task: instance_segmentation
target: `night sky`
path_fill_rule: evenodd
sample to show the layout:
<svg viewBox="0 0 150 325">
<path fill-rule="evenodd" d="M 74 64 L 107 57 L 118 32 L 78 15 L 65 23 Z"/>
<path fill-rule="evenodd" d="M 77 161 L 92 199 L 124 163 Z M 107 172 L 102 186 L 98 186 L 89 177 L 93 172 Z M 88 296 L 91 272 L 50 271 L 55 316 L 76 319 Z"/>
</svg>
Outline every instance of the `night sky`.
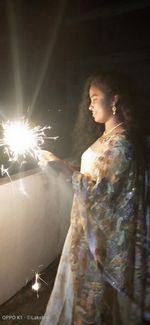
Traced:
<svg viewBox="0 0 150 325">
<path fill-rule="evenodd" d="M 59 1 L 37 0 L 0 0 L 0 102 L 1 120 L 24 116 L 29 118 L 34 123 L 43 125 L 48 124 L 52 125 L 51 135 L 60 135 L 60 139 L 54 143 L 46 143 L 47 149 L 51 149 L 57 154 L 64 157 L 70 155 L 71 149 L 71 134 L 77 116 L 78 108 L 85 80 L 89 74 L 97 68 L 102 67 L 118 68 L 135 78 L 139 90 L 138 95 L 142 106 L 140 113 L 145 125 L 145 133 L 149 135 L 150 71 L 150 1 L 129 1 L 63 0 Z"/>
</svg>

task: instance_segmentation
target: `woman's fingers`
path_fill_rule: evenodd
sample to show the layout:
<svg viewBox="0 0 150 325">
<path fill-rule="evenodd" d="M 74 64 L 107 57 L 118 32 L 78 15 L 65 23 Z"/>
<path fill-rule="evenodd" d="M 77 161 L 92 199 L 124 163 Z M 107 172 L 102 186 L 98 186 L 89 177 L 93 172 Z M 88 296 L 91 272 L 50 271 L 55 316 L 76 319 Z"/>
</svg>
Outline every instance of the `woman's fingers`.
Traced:
<svg viewBox="0 0 150 325">
<path fill-rule="evenodd" d="M 58 160 L 60 159 L 52 153 L 52 152 L 44 150 L 40 150 L 39 153 L 39 160 L 53 161 Z"/>
<path fill-rule="evenodd" d="M 38 157 L 39 161 L 38 164 L 40 168 L 45 169 L 48 164 L 48 162 L 54 162 L 59 160 L 59 158 L 57 157 L 52 153 L 48 151 L 44 150 L 40 150 L 38 153 Z"/>
</svg>

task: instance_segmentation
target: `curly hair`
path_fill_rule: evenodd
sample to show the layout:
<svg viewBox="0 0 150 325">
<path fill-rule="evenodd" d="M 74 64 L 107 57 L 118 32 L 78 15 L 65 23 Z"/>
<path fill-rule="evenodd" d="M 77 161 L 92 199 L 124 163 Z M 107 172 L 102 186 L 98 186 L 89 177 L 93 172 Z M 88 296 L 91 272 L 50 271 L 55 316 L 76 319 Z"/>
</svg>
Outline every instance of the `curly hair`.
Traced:
<svg viewBox="0 0 150 325">
<path fill-rule="evenodd" d="M 76 158 L 79 159 L 84 151 L 86 149 L 103 133 L 104 129 L 104 124 L 97 124 L 92 118 L 91 113 L 88 108 L 90 104 L 89 90 L 91 86 L 95 86 L 101 90 L 105 95 L 108 99 L 115 95 L 119 95 L 119 98 L 116 104 L 117 112 L 118 115 L 130 132 L 134 138 L 138 136 L 140 127 L 138 115 L 139 115 L 138 106 L 136 100 L 137 97 L 136 92 L 135 83 L 125 74 L 111 70 L 108 71 L 104 70 L 96 73 L 90 76 L 86 81 L 81 102 L 79 106 L 79 111 L 78 115 L 73 132 L 73 153 Z"/>
</svg>

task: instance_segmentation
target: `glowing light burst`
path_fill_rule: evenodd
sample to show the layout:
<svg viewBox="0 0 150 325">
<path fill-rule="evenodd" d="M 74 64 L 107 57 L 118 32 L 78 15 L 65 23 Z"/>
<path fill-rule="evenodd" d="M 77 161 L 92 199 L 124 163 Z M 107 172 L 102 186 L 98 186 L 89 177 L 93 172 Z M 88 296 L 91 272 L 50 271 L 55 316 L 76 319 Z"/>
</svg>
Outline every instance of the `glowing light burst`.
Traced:
<svg viewBox="0 0 150 325">
<path fill-rule="evenodd" d="M 24 120 L 18 121 L 13 121 L 15 122 L 10 121 L 1 124 L 3 129 L 3 138 L 0 139 L 0 147 L 4 147 L 5 151 L 8 155 L 10 161 L 14 161 L 18 160 L 19 157 L 25 158 L 30 155 L 31 156 L 36 159 L 38 159 L 38 154 L 45 139 L 51 139 L 55 140 L 59 137 L 47 137 L 45 133 L 47 129 L 48 130 L 52 128 L 50 126 L 46 126 L 42 127 L 38 126 L 32 128 L 29 123 L 29 122 Z"/>
</svg>

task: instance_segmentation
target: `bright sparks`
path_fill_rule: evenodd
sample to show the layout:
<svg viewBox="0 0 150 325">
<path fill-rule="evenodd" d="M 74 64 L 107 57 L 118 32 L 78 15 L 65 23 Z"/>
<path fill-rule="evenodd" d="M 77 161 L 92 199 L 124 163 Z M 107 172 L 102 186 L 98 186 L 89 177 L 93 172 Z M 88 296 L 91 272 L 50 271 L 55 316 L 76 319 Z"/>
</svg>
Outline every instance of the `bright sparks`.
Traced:
<svg viewBox="0 0 150 325">
<path fill-rule="evenodd" d="M 45 133 L 46 129 L 47 130 L 52 128 L 49 126 L 45 126 L 42 128 L 38 126 L 31 128 L 30 124 L 26 121 L 22 119 L 21 121 L 15 121 L 13 122 L 9 121 L 6 123 L 2 123 L 3 133 L 3 137 L 0 141 L 0 147 L 4 147 L 7 154 L 8 154 L 9 160 L 14 161 L 16 161 L 19 157 L 26 158 L 27 156 L 31 156 L 36 159 L 38 158 L 38 154 L 45 139 L 53 139 L 55 140 L 59 137 L 47 137 Z"/>
</svg>

